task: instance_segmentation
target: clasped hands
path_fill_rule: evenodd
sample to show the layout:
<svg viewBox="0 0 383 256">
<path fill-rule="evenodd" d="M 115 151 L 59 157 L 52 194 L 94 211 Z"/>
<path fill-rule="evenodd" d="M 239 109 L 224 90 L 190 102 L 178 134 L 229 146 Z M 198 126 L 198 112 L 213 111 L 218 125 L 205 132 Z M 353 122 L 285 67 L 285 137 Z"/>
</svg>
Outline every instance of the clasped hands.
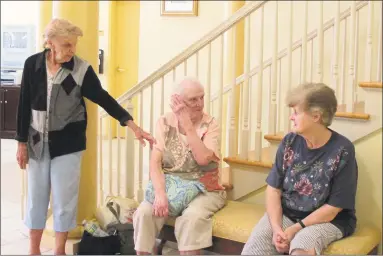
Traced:
<svg viewBox="0 0 383 256">
<path fill-rule="evenodd" d="M 272 241 L 275 246 L 277 251 L 280 253 L 288 253 L 289 251 L 290 243 L 294 237 L 297 232 L 301 230 L 301 226 L 297 223 L 287 228 L 283 231 L 281 227 L 279 230 L 273 231 L 273 236 Z"/>
</svg>

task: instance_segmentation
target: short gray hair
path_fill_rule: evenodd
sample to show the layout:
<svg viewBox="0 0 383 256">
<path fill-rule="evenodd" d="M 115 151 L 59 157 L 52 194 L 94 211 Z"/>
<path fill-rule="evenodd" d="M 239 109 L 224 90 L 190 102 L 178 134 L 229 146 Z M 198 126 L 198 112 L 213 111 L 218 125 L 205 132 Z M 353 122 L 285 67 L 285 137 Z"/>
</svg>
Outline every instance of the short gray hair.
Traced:
<svg viewBox="0 0 383 256">
<path fill-rule="evenodd" d="M 46 27 L 43 36 L 43 47 L 46 48 L 47 42 L 48 40 L 58 36 L 67 36 L 71 35 L 78 36 L 83 36 L 83 33 L 81 29 L 77 26 L 73 24 L 69 21 L 64 19 L 57 18 L 53 19 L 52 19 Z"/>
<path fill-rule="evenodd" d="M 182 94 L 182 91 L 183 93 L 185 83 L 187 82 L 199 85 L 202 88 L 204 88 L 200 81 L 196 78 L 195 77 L 191 77 L 187 76 L 188 77 L 184 77 L 176 81 L 173 86 L 173 93 L 176 94 Z"/>
<path fill-rule="evenodd" d="M 330 126 L 337 110 L 337 101 L 334 90 L 328 86 L 322 83 L 308 83 L 299 85 L 291 90 L 287 95 L 286 102 L 289 107 L 293 107 L 298 106 L 302 107 L 304 111 L 315 112 L 320 112 L 321 116 L 321 123 L 327 127 Z"/>
</svg>

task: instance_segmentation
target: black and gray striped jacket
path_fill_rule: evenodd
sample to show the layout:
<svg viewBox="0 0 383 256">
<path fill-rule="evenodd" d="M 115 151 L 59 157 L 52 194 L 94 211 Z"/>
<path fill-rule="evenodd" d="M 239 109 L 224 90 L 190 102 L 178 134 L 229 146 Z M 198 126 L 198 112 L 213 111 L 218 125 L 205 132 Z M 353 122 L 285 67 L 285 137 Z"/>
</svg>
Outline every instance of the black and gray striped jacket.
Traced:
<svg viewBox="0 0 383 256">
<path fill-rule="evenodd" d="M 27 142 L 29 155 L 30 158 L 39 159 L 41 158 L 44 141 L 45 121 L 47 113 L 49 115 L 48 134 L 49 149 L 51 158 L 84 150 L 86 149 L 86 136 L 87 116 L 85 103 L 83 96 L 104 108 L 110 115 L 116 119 L 124 126 L 128 120 L 133 120 L 132 116 L 123 108 L 103 89 L 97 76 L 91 65 L 75 55 L 69 62 L 63 63 L 61 67 L 54 78 L 49 107 L 47 111 L 47 83 L 46 60 L 45 56 L 48 50 L 44 51 L 31 56 L 25 61 L 21 86 L 17 117 L 17 129 L 16 140 L 20 142 Z"/>
</svg>

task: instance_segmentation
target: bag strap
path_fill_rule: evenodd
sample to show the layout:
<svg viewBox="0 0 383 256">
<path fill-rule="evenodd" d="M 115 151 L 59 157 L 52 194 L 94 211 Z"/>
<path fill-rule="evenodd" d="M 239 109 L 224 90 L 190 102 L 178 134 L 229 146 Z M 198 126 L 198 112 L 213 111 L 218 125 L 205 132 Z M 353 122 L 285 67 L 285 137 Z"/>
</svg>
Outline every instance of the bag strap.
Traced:
<svg viewBox="0 0 383 256">
<path fill-rule="evenodd" d="M 119 219 L 120 213 L 120 208 L 119 204 L 115 203 L 117 210 L 117 212 L 113 207 L 113 202 L 109 202 L 108 204 L 107 202 L 107 206 L 109 210 L 110 210 L 117 220 L 120 225 L 121 223 Z"/>
</svg>

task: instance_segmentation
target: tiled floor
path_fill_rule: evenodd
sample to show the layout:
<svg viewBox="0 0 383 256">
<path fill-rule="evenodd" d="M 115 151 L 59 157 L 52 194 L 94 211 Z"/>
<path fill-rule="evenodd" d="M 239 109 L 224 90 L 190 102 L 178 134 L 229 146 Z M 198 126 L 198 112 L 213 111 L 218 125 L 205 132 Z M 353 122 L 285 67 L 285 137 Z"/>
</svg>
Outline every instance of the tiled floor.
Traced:
<svg viewBox="0 0 383 256">
<path fill-rule="evenodd" d="M 1 255 L 24 255 L 28 254 L 28 231 L 22 223 L 21 211 L 22 173 L 17 164 L 15 156 L 16 154 L 16 141 L 1 139 L 1 219 Z M 179 252 L 172 248 L 176 248 L 176 244 L 172 243 L 165 247 L 163 253 L 166 255 L 178 255 Z M 47 248 L 41 247 L 42 254 L 47 255 L 53 255 L 53 247 L 46 244 Z"/>
</svg>

